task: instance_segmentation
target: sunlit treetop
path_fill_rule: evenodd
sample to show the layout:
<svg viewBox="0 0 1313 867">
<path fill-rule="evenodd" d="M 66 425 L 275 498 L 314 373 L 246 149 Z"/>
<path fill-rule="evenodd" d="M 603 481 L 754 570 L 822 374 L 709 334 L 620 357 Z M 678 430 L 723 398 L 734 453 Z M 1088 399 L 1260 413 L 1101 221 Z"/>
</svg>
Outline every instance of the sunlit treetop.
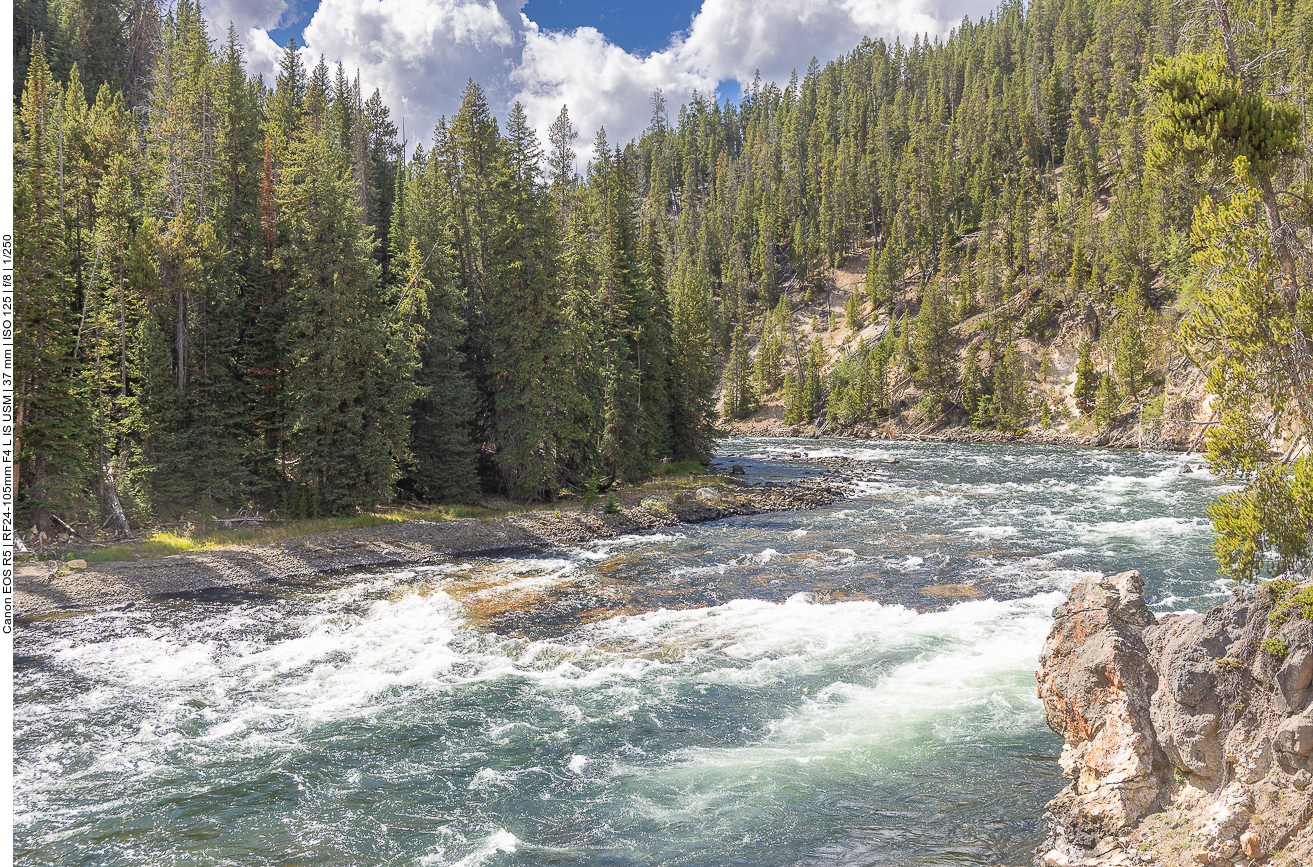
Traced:
<svg viewBox="0 0 1313 867">
<path fill-rule="evenodd" d="M 1245 157 L 1250 176 L 1272 176 L 1281 157 L 1300 154 L 1298 110 L 1290 106 L 1272 105 L 1262 94 L 1246 93 L 1228 73 L 1225 59 L 1220 55 L 1189 54 L 1173 58 L 1156 57 L 1150 76 L 1151 85 L 1158 94 L 1161 113 L 1155 122 L 1148 156 L 1153 167 L 1162 169 L 1182 160 L 1195 164 L 1208 161 L 1230 164 L 1238 157 Z"/>
</svg>

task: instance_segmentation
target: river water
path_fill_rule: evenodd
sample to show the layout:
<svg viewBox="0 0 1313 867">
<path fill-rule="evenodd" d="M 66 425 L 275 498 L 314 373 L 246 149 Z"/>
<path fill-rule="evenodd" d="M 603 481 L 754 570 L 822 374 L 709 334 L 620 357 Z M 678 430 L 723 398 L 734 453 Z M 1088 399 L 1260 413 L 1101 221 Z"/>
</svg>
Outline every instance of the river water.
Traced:
<svg viewBox="0 0 1313 867">
<path fill-rule="evenodd" d="M 1209 555 L 1206 504 L 1224 488 L 1206 472 L 1181 475 L 1179 455 L 1056 448 L 764 439 L 727 441 L 717 462 L 738 461 L 756 480 L 816 475 L 822 468 L 789 453 L 862 460 L 852 497 L 816 511 L 755 516 L 572 547 L 453 560 L 436 567 L 325 578 L 314 582 L 158 600 L 121 611 L 24 623 L 15 648 L 15 856 L 19 864 L 100 865 L 1025 865 L 1041 835 L 1042 804 L 1064 784 L 1055 762 L 1061 743 L 1045 726 L 1033 675 L 1054 606 L 1082 576 L 1139 568 L 1156 612 L 1208 608 L 1229 594 Z"/>
</svg>

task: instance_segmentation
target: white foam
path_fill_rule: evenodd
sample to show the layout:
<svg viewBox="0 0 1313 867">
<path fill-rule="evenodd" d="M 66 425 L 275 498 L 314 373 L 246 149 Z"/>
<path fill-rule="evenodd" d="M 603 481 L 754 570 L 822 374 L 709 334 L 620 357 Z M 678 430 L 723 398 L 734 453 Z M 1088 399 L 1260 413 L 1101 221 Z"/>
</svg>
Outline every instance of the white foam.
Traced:
<svg viewBox="0 0 1313 867">
<path fill-rule="evenodd" d="M 961 603 L 941 611 L 919 614 L 895 607 L 870 603 L 800 604 L 801 610 L 771 633 L 764 629 L 751 640 L 755 651 L 802 639 L 803 632 L 814 643 L 807 656 L 837 653 L 845 640 L 834 636 L 826 647 L 821 632 L 841 633 L 850 614 L 868 624 L 860 638 L 849 633 L 846 653 L 859 646 L 874 659 L 901 650 L 904 661 L 869 683 L 836 681 L 809 696 L 769 726 L 768 734 L 757 743 L 725 748 L 687 748 L 662 778 L 678 778 L 672 783 L 714 801 L 718 790 L 741 792 L 735 781 L 745 782 L 763 768 L 781 769 L 835 759 L 846 765 L 866 763 L 874 756 L 883 764 L 904 762 L 909 744 L 922 742 L 927 736 L 943 741 L 977 734 L 981 727 L 1006 730 L 1033 725 L 1040 710 L 1033 679 L 1034 664 L 1050 625 L 1050 612 L 1066 595 L 1052 592 L 1009 602 L 982 600 Z"/>
<path fill-rule="evenodd" d="M 987 538 L 1004 538 L 1018 535 L 1019 531 L 1014 526 L 978 526 L 965 528 L 958 531 L 967 535 Z"/>
<path fill-rule="evenodd" d="M 478 867 L 489 862 L 490 857 L 500 853 L 514 854 L 520 841 L 510 832 L 503 828 L 499 828 L 480 843 L 476 850 L 455 861 L 447 859 L 445 849 L 441 852 L 421 857 L 419 863 L 424 867 Z"/>
<path fill-rule="evenodd" d="M 1161 516 L 1127 521 L 1106 521 L 1076 526 L 1077 534 L 1082 541 L 1102 541 L 1114 538 L 1127 538 L 1142 542 L 1155 542 L 1170 536 L 1205 536 L 1209 530 L 1202 517 L 1189 519 Z"/>
</svg>

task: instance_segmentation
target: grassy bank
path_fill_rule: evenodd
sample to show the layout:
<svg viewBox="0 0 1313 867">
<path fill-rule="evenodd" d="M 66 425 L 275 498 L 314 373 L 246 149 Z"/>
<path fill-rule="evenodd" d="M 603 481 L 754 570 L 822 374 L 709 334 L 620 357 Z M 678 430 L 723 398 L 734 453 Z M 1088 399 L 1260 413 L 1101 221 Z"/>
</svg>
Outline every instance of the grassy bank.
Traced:
<svg viewBox="0 0 1313 867">
<path fill-rule="evenodd" d="M 683 488 L 708 484 L 704 468 L 694 460 L 658 466 L 646 481 L 632 485 L 617 484 L 605 495 L 571 495 L 558 502 L 520 504 L 497 498 L 487 498 L 478 505 L 402 506 L 382 506 L 356 515 L 300 520 L 267 519 L 257 525 L 226 527 L 212 516 L 198 517 L 171 526 L 142 530 L 140 539 L 129 541 L 84 542 L 75 538 L 66 546 L 34 553 L 36 560 L 83 560 L 94 563 L 130 561 L 219 548 L 275 544 L 299 538 L 341 531 L 373 528 L 414 521 L 434 522 L 468 518 L 487 520 L 534 511 L 571 509 L 601 505 L 613 494 L 617 506 L 629 506 L 651 496 L 673 496 Z"/>
</svg>

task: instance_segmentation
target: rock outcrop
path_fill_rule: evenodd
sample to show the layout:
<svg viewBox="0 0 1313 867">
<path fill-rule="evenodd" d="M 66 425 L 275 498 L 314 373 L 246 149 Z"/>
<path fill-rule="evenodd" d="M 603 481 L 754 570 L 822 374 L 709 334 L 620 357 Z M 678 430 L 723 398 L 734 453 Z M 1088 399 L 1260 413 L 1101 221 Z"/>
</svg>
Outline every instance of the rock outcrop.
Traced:
<svg viewBox="0 0 1313 867">
<path fill-rule="evenodd" d="M 1313 864 L 1313 835 L 1308 824 L 1313 811 L 1313 651 L 1313 590 L 1290 582 L 1237 590 L 1230 601 L 1205 614 L 1155 617 L 1145 605 L 1143 582 L 1136 571 L 1081 582 L 1059 608 L 1036 674 L 1050 727 L 1065 739 L 1060 765 L 1072 783 L 1048 804 L 1049 834 L 1036 852 L 1034 863 L 1048 867 L 1150 863 L 1166 865 Z"/>
</svg>

